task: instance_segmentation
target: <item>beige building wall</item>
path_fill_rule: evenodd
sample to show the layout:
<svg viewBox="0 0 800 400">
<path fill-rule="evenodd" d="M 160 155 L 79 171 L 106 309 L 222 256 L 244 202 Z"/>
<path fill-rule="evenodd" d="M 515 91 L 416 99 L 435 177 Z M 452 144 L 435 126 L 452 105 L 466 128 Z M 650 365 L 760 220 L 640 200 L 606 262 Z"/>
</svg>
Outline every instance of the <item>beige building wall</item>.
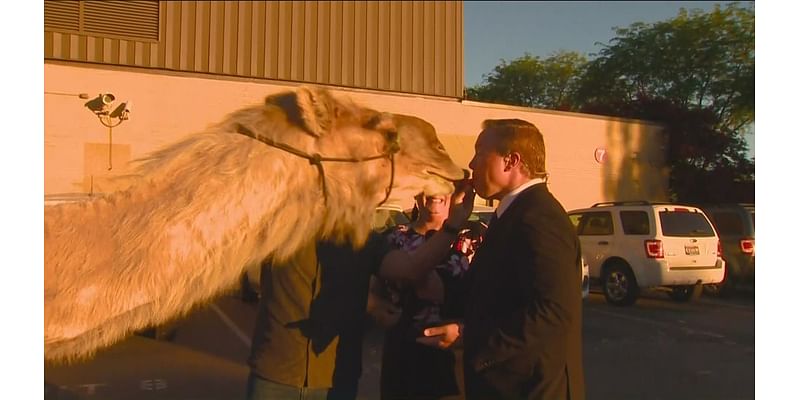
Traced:
<svg viewBox="0 0 800 400">
<path fill-rule="evenodd" d="M 114 67 L 101 68 L 47 61 L 44 66 L 45 143 L 45 195 L 50 197 L 70 193 L 111 192 L 121 187 L 110 179 L 127 174 L 127 162 L 191 133 L 200 131 L 241 107 L 259 103 L 268 95 L 294 88 L 292 83 L 242 79 L 216 79 L 200 74 L 192 75 Z M 435 126 L 442 141 L 457 163 L 466 168 L 473 153 L 474 142 L 483 120 L 489 118 L 520 118 L 536 124 L 544 134 L 551 189 L 568 209 L 584 207 L 600 201 L 639 199 L 667 200 L 667 175 L 660 127 L 644 122 L 494 105 L 446 98 L 339 88 L 334 91 L 378 110 L 414 115 L 427 120 Z M 133 103 L 130 119 L 112 130 L 111 152 L 111 170 L 109 170 L 109 132 L 83 104 L 87 101 L 78 97 L 81 92 L 93 97 L 104 92 L 114 93 L 118 101 L 129 100 Z M 598 163 L 595 154 L 605 149 L 606 159 Z"/>
<path fill-rule="evenodd" d="M 279 80 L 424 94 L 457 98 L 463 96 L 463 5 L 461 1 L 139 1 L 44 1 L 44 55 L 46 60 L 54 60 Z"/>
</svg>

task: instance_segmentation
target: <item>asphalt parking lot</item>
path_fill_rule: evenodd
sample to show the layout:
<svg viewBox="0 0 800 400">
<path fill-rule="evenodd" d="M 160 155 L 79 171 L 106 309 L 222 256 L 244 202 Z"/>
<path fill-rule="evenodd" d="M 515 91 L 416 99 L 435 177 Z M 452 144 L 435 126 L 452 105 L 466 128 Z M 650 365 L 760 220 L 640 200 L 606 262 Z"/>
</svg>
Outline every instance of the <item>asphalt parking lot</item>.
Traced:
<svg viewBox="0 0 800 400">
<path fill-rule="evenodd" d="M 754 297 L 751 291 L 726 300 L 705 296 L 692 303 L 674 303 L 662 291 L 645 292 L 634 307 L 619 308 L 606 304 L 601 294 L 592 292 L 584 302 L 584 351 L 587 397 L 591 399 L 749 399 L 755 397 L 755 318 Z M 70 365 L 45 365 L 45 399 L 243 399 L 247 371 L 246 360 L 256 307 L 231 295 L 223 297 L 211 305 L 201 308 L 176 324 L 177 332 L 173 342 L 161 342 L 136 336 L 99 353 L 94 359 Z M 377 399 L 382 331 L 373 328 L 365 339 L 364 364 L 360 393 L 362 399 Z"/>
</svg>

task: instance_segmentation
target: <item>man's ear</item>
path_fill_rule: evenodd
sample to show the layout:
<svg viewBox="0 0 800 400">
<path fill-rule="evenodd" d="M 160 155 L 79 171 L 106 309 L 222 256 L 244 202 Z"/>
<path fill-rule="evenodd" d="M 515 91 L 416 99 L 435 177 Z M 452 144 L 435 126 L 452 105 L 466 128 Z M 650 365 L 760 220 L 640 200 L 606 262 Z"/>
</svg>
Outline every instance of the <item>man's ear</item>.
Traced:
<svg viewBox="0 0 800 400">
<path fill-rule="evenodd" d="M 510 152 L 505 158 L 506 165 L 505 168 L 506 171 L 513 169 L 515 167 L 520 166 L 522 162 L 521 157 L 521 155 L 517 152 Z"/>
</svg>

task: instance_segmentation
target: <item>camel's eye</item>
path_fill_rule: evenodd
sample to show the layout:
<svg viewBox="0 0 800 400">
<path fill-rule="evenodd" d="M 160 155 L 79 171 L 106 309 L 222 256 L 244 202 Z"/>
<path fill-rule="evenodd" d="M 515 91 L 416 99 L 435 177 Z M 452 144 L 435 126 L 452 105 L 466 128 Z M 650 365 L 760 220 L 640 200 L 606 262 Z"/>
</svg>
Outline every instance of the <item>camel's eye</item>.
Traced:
<svg viewBox="0 0 800 400">
<path fill-rule="evenodd" d="M 389 151 L 392 153 L 396 153 L 400 151 L 400 146 L 398 138 L 398 134 L 395 130 L 391 130 L 386 132 L 386 136 L 388 144 Z"/>
</svg>

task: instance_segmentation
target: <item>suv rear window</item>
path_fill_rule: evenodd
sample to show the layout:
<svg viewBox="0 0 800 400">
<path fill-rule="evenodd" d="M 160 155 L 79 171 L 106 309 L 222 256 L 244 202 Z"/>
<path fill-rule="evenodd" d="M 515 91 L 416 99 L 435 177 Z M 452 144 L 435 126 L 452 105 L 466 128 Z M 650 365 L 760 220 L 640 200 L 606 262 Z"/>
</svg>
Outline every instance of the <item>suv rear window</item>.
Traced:
<svg viewBox="0 0 800 400">
<path fill-rule="evenodd" d="M 742 219 L 738 213 L 730 212 L 711 212 L 709 215 L 713 221 L 720 235 L 745 235 L 745 228 Z"/>
<path fill-rule="evenodd" d="M 613 224 L 610 212 L 586 212 L 580 220 L 580 224 L 578 234 L 581 235 L 612 235 L 614 232 Z"/>
<path fill-rule="evenodd" d="M 620 211 L 620 216 L 623 230 L 626 235 L 646 235 L 650 234 L 650 222 L 647 213 L 643 211 Z"/>
<path fill-rule="evenodd" d="M 677 211 L 659 211 L 659 217 L 663 235 L 667 236 L 690 237 L 711 237 L 715 235 L 713 229 L 703 214 L 697 212 Z"/>
</svg>

